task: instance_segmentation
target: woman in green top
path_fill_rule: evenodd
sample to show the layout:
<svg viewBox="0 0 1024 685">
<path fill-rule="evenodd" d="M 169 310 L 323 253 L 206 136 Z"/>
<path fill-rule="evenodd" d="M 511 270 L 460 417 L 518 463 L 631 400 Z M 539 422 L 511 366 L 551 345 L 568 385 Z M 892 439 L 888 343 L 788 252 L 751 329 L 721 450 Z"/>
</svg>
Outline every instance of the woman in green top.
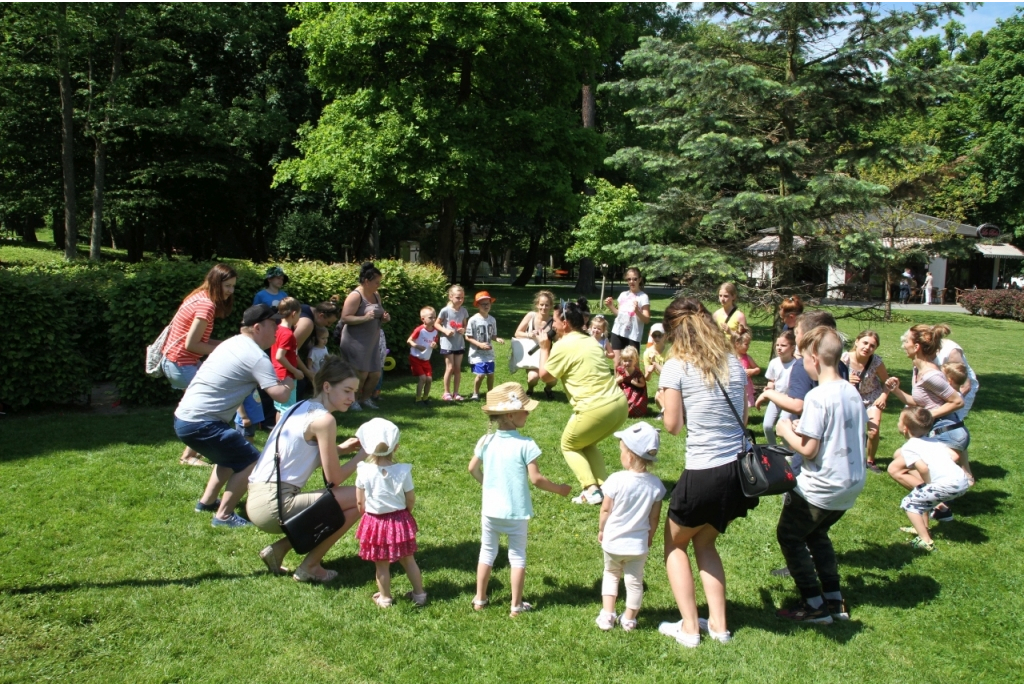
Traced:
<svg viewBox="0 0 1024 685">
<path fill-rule="evenodd" d="M 540 339 L 540 362 L 538 373 L 543 382 L 552 384 L 561 379 L 574 411 L 561 437 L 561 448 L 564 458 L 580 482 L 583 491 L 573 502 L 598 505 L 603 502 L 603 494 L 600 488 L 607 474 L 603 457 L 597 447 L 602 440 L 612 435 L 627 419 L 628 407 L 624 393 L 618 387 L 600 347 L 583 332 L 585 324 L 584 312 L 579 304 L 570 302 L 554 310 L 554 328 L 557 338 L 553 345 L 544 335 Z"/>
</svg>

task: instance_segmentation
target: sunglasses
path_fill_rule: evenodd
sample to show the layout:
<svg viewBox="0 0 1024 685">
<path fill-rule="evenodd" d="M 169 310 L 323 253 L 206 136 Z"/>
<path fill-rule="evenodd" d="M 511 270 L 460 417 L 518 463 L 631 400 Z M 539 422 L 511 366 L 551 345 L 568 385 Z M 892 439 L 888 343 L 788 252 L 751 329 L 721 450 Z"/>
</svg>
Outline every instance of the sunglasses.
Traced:
<svg viewBox="0 0 1024 685">
<path fill-rule="evenodd" d="M 640 280 L 637 278 L 627 278 L 626 281 L 629 282 L 637 282 Z"/>
<path fill-rule="evenodd" d="M 651 334 L 652 338 L 657 339 L 664 337 L 664 334 L 660 333 L 653 333 Z"/>
</svg>

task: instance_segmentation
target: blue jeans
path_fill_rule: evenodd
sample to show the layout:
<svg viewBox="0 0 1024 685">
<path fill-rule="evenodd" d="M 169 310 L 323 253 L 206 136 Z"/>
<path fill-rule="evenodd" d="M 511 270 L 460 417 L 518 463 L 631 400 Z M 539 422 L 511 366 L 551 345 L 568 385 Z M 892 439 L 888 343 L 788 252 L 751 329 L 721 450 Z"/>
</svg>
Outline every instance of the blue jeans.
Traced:
<svg viewBox="0 0 1024 685">
<path fill-rule="evenodd" d="M 206 457 L 215 464 L 239 472 L 248 468 L 259 459 L 260 453 L 255 447 L 245 440 L 243 435 L 222 421 L 206 421 L 190 422 L 174 417 L 174 429 L 177 436 L 184 444 Z"/>
<path fill-rule="evenodd" d="M 161 359 L 161 368 L 173 389 L 182 390 L 187 388 L 197 373 L 199 365 L 181 366 L 165 358 Z"/>
</svg>

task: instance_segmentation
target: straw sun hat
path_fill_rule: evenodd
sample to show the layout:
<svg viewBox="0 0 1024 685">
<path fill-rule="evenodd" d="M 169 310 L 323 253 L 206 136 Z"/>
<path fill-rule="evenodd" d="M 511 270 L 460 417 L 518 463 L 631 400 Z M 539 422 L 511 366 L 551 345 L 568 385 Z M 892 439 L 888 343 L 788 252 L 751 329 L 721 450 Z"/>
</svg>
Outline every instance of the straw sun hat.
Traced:
<svg viewBox="0 0 1024 685">
<path fill-rule="evenodd" d="M 526 393 L 521 384 L 514 382 L 506 382 L 487 392 L 486 397 L 486 402 L 481 410 L 490 415 L 503 414 L 524 410 L 529 412 L 535 410 L 539 404 L 537 400 L 527 397 Z"/>
</svg>

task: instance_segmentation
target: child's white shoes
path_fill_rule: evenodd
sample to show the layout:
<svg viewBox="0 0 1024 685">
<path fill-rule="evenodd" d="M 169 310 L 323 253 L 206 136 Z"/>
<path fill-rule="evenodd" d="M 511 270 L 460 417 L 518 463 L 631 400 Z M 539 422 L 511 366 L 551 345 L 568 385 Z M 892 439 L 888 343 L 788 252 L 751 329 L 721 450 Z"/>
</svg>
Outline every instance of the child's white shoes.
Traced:
<svg viewBox="0 0 1024 685">
<path fill-rule="evenodd" d="M 708 619 L 702 618 L 698 618 L 698 623 L 700 631 L 708 634 L 710 638 L 724 644 L 731 642 L 733 637 L 730 631 L 718 632 L 713 631 L 710 629 Z"/>
<path fill-rule="evenodd" d="M 602 610 L 594 621 L 600 629 L 604 631 L 609 631 L 613 629 L 616 623 L 618 618 L 615 613 L 609 613 L 603 610 Z"/>
<path fill-rule="evenodd" d="M 637 619 L 628 619 L 623 615 L 619 615 L 618 622 L 621 627 L 623 631 L 629 632 L 634 630 L 637 626 Z"/>
</svg>

